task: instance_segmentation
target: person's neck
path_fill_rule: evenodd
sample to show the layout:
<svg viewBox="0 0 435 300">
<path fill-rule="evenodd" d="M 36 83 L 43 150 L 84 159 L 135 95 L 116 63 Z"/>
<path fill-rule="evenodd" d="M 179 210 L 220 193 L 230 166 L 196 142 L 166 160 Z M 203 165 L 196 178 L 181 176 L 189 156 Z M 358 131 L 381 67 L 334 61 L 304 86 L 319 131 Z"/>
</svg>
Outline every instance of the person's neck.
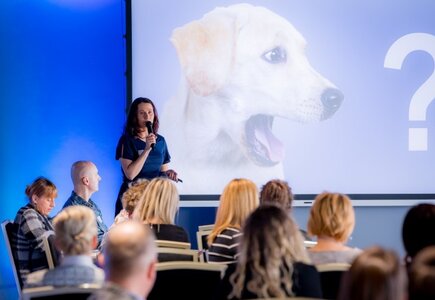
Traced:
<svg viewBox="0 0 435 300">
<path fill-rule="evenodd" d="M 338 241 L 333 238 L 329 237 L 318 237 L 317 242 L 317 244 L 312 248 L 309 250 L 316 251 L 341 251 L 346 250 L 349 248 L 342 242 Z"/>
<path fill-rule="evenodd" d="M 93 193 L 88 190 L 89 189 L 79 187 L 75 187 L 74 190 L 75 193 L 87 202 L 88 202 L 91 197 L 91 196 Z"/>
<path fill-rule="evenodd" d="M 136 295 L 138 298 L 143 299 L 147 296 L 148 292 L 148 285 L 147 283 L 142 281 L 143 280 L 138 280 L 134 277 L 132 276 L 129 278 L 127 278 L 123 280 L 118 280 L 120 281 L 109 279 L 109 281 L 120 287 L 129 293 Z"/>
<path fill-rule="evenodd" d="M 145 224 L 164 224 L 162 220 L 158 217 L 153 217 L 145 221 Z"/>
</svg>

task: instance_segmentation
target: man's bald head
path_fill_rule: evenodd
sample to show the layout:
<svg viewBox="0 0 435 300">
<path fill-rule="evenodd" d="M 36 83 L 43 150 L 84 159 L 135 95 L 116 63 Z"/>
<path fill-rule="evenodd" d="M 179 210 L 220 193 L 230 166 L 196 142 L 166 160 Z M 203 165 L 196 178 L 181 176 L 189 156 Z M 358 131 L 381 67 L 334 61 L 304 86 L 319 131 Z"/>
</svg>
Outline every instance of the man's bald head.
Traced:
<svg viewBox="0 0 435 300">
<path fill-rule="evenodd" d="M 110 280 L 115 282 L 135 275 L 136 273 L 148 268 L 151 264 L 155 262 L 157 258 L 157 252 L 154 235 L 148 227 L 138 222 L 132 221 L 127 221 L 116 226 L 109 231 L 104 248 L 104 256 L 106 277 Z"/>
</svg>

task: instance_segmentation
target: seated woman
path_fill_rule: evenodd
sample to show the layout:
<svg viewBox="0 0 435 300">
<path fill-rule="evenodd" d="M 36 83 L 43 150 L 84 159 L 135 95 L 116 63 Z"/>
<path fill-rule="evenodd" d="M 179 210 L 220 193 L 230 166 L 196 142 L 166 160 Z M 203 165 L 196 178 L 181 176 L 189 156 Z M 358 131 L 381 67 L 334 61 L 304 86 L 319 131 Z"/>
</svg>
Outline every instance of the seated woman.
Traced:
<svg viewBox="0 0 435 300">
<path fill-rule="evenodd" d="M 319 275 L 315 267 L 309 264 L 309 258 L 303 245 L 303 239 L 294 221 L 280 208 L 274 205 L 264 205 L 255 210 L 248 218 L 243 228 L 243 235 L 240 245 L 240 256 L 237 263 L 229 265 L 218 291 L 217 299 L 244 299 L 273 298 L 300 297 L 321 298 L 322 294 Z"/>
<path fill-rule="evenodd" d="M 237 248 L 242 235 L 241 228 L 245 220 L 252 211 L 259 206 L 259 201 L 257 186 L 251 181 L 247 179 L 233 179 L 225 188 L 221 196 L 214 226 L 207 240 L 209 245 L 208 258 L 208 262 L 229 263 L 233 263 L 236 261 L 238 254 Z"/>
<path fill-rule="evenodd" d="M 66 207 L 54 218 L 55 242 L 56 246 L 61 250 L 64 256 L 59 267 L 51 270 L 42 270 L 29 274 L 27 281 L 27 287 L 48 285 L 53 286 L 75 286 L 88 283 L 91 284 L 102 284 L 104 281 L 104 271 L 94 265 L 91 255 L 98 243 L 97 236 L 97 229 L 94 211 L 87 207 L 79 205 Z"/>
<path fill-rule="evenodd" d="M 406 300 L 406 289 L 407 283 L 405 270 L 401 265 L 398 257 L 395 252 L 378 247 L 372 247 L 365 250 L 356 258 L 348 272 L 344 274 L 341 284 L 338 300 L 372 300 L 376 299 L 389 300 Z"/>
<path fill-rule="evenodd" d="M 143 194 L 142 197 L 134 210 L 133 219 L 137 220 L 150 226 L 154 232 L 157 240 L 166 240 L 180 242 L 189 242 L 188 234 L 182 227 L 175 225 L 175 217 L 179 207 L 179 195 L 176 186 L 170 179 L 162 178 L 156 178 L 150 181 Z"/>
<path fill-rule="evenodd" d="M 43 244 L 43 239 L 54 234 L 52 223 L 48 216 L 55 205 L 54 199 L 57 197 L 57 188 L 51 181 L 43 177 L 39 177 L 31 184 L 27 186 L 25 192 L 29 200 L 28 204 L 20 208 L 15 218 L 15 223 L 19 225 L 16 237 L 14 241 L 14 247 L 16 251 L 18 263 L 21 279 L 25 282 L 27 275 L 31 272 L 48 268 L 48 264 Z"/>
<path fill-rule="evenodd" d="M 430 246 L 435 246 L 435 234 L 428 234 L 428 228 L 435 228 L 435 205 L 428 203 L 422 203 L 417 205 L 416 205 L 409 209 L 404 219 L 402 227 L 402 236 L 404 248 L 406 253 L 405 258 L 405 262 L 408 268 L 411 264 L 415 256 L 424 248 Z"/>
<path fill-rule="evenodd" d="M 262 188 L 260 194 L 260 205 L 267 204 L 274 204 L 279 206 L 290 214 L 292 210 L 292 205 L 294 198 L 291 188 L 286 181 L 281 180 L 277 179 L 274 179 L 267 182 Z M 311 239 L 308 235 L 305 230 L 300 229 L 301 233 L 302 233 L 305 240 L 311 241 Z"/>
<path fill-rule="evenodd" d="M 150 181 L 146 179 L 139 179 L 131 184 L 127 190 L 122 196 L 122 206 L 123 208 L 117 216 L 115 217 L 114 224 L 115 225 L 128 220 L 132 219 L 133 212 L 144 192 Z"/>
<path fill-rule="evenodd" d="M 313 205 L 311 208 L 307 227 L 309 235 L 317 236 L 317 244 L 313 247 L 309 249 L 309 255 L 313 264 L 340 263 L 347 263 L 351 264 L 357 255 L 361 253 L 360 249 L 348 247 L 345 244 L 352 232 L 355 224 L 355 216 L 351 201 L 348 196 L 341 194 L 324 192 L 316 197 Z"/>
</svg>

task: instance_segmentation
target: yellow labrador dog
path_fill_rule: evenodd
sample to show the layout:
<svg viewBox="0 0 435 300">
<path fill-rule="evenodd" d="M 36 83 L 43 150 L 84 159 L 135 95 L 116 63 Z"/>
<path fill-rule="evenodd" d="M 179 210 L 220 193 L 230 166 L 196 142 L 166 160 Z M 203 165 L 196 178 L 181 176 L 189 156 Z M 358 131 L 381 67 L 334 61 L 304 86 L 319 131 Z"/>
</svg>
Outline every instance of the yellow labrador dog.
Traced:
<svg viewBox="0 0 435 300">
<path fill-rule="evenodd" d="M 177 52 L 183 75 L 180 89 L 177 95 L 166 103 L 162 115 L 162 131 L 170 144 L 173 166 L 184 182 L 180 187 L 181 192 L 187 194 L 194 192 L 206 194 L 221 193 L 224 186 L 233 178 L 248 178 L 261 185 L 271 178 L 284 178 L 283 166 L 284 150 L 283 144 L 272 133 L 273 118 L 280 117 L 303 122 L 320 121 L 333 116 L 343 100 L 343 95 L 335 86 L 312 68 L 304 52 L 305 41 L 302 35 L 285 19 L 265 8 L 244 4 L 239 4 L 226 7 L 219 7 L 204 15 L 202 19 L 188 23 L 174 30 L 171 40 Z"/>
</svg>

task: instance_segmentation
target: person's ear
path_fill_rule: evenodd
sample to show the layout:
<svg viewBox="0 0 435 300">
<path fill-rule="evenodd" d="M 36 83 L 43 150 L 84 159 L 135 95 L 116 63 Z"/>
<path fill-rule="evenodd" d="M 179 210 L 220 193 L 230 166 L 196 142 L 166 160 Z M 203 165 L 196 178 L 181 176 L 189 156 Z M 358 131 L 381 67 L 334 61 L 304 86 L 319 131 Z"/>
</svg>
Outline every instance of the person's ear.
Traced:
<svg viewBox="0 0 435 300">
<path fill-rule="evenodd" d="M 88 185 L 89 183 L 89 178 L 87 176 L 83 176 L 85 177 L 82 177 L 82 182 L 84 185 Z"/>
<path fill-rule="evenodd" d="M 92 238 L 91 245 L 91 246 L 93 250 L 96 249 L 96 248 L 98 244 L 98 240 L 97 236 L 95 236 Z"/>
<path fill-rule="evenodd" d="M 36 205 L 37 201 L 39 197 L 37 195 L 33 194 L 31 198 L 31 201 L 33 205 Z"/>
<path fill-rule="evenodd" d="M 148 282 L 152 283 L 152 285 L 151 285 L 152 287 L 155 281 L 156 275 L 156 265 L 157 261 L 155 260 L 153 260 L 149 265 L 148 271 L 147 272 L 147 276 Z"/>
</svg>

